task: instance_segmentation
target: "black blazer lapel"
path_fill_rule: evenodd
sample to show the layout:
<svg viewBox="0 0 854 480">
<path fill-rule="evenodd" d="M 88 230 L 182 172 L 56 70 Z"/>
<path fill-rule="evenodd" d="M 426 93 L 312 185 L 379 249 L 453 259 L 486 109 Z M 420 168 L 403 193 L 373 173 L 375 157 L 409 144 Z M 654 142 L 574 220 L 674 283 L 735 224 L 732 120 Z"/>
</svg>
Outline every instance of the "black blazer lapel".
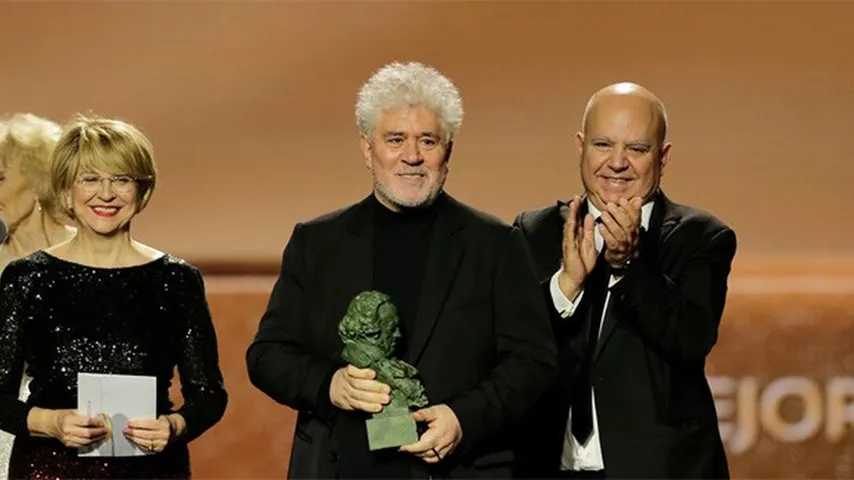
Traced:
<svg viewBox="0 0 854 480">
<path fill-rule="evenodd" d="M 658 250 L 661 243 L 679 222 L 679 216 L 663 192 L 659 191 L 655 197 L 653 209 L 649 224 L 649 229 L 641 234 L 641 258 L 647 258 L 654 262 L 659 262 Z M 620 310 L 622 306 L 618 298 L 612 296 L 609 300 L 609 312 L 604 321 L 594 356 L 594 362 L 597 360 L 620 318 Z"/>
<path fill-rule="evenodd" d="M 676 206 L 671 202 L 661 190 L 656 194 L 655 204 L 650 221 L 648 230 L 642 234 L 641 243 L 641 258 L 651 261 L 657 264 L 662 260 L 660 256 L 660 246 L 673 230 L 674 227 L 678 225 L 682 217 Z"/>
<path fill-rule="evenodd" d="M 543 240 L 538 239 L 532 239 L 533 244 L 541 244 L 542 248 L 537 250 L 542 250 L 547 258 L 546 262 L 542 260 L 538 264 L 548 266 L 542 273 L 541 271 L 539 280 L 547 285 L 554 273 L 562 267 L 563 253 L 562 247 L 563 243 L 563 233 L 565 221 L 564 215 L 568 214 L 568 202 L 558 200 L 554 208 L 553 214 L 550 213 L 541 234 Z M 586 212 L 586 202 L 582 203 L 583 212 L 578 215 L 582 217 Z M 553 242 L 555 238 L 559 239 L 558 243 Z M 551 300 L 548 305 L 551 306 Z M 539 253 L 535 251 L 535 255 Z"/>
<path fill-rule="evenodd" d="M 437 200 L 437 217 L 431 233 L 429 250 L 416 319 L 416 324 L 409 339 L 405 339 L 407 347 L 404 360 L 411 364 L 416 365 L 429 339 L 455 280 L 464 252 L 463 243 L 452 238 L 463 226 L 460 206 L 453 198 L 443 193 Z"/>
<path fill-rule="evenodd" d="M 336 305 L 342 305 L 342 316 L 353 297 L 359 293 L 373 288 L 373 240 L 374 234 L 371 198 L 367 197 L 344 214 L 343 220 L 344 226 L 342 238 L 329 240 L 341 243 L 341 248 L 337 250 L 341 256 L 338 260 L 342 266 L 342 271 L 332 283 L 336 285 L 335 296 Z"/>
</svg>

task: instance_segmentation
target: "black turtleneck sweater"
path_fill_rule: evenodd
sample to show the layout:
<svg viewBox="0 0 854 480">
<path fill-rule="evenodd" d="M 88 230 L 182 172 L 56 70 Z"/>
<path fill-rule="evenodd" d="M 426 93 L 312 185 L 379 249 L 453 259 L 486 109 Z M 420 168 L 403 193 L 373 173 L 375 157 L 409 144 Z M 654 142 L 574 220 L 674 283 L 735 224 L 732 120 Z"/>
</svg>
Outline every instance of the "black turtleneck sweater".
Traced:
<svg viewBox="0 0 854 480">
<path fill-rule="evenodd" d="M 404 357 L 406 342 L 415 325 L 428 254 L 430 236 L 436 215 L 435 203 L 431 207 L 394 212 L 383 205 L 372 195 L 374 236 L 373 247 L 373 288 L 390 296 L 398 311 L 402 340 L 397 347 L 397 357 Z"/>
</svg>

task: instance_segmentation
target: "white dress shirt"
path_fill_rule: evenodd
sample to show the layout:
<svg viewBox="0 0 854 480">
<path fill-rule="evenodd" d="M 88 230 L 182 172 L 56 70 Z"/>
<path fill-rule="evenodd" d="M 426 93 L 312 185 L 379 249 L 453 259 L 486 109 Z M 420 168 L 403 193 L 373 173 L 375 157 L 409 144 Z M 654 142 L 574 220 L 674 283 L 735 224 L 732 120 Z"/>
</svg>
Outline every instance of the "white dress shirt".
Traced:
<svg viewBox="0 0 854 480">
<path fill-rule="evenodd" d="M 567 425 L 564 437 L 564 443 L 561 461 L 561 470 L 604 470 L 604 464 L 599 435 L 598 418 L 596 409 L 595 392 L 591 388 L 593 431 L 585 443 L 581 444 L 571 433 L 572 412 L 570 407 Z M 581 301 L 584 291 L 579 292 L 573 300 L 566 298 L 559 286 L 558 279 L 563 270 L 562 266 L 550 279 L 550 292 L 555 308 L 563 319 L 571 317 L 574 313 Z M 654 203 L 650 201 L 642 205 L 641 218 L 641 225 L 644 229 L 648 229 L 650 219 Z M 610 288 L 618 282 L 622 277 L 611 275 L 609 279 L 609 286 L 600 320 L 600 334 L 610 298 Z M 597 253 L 601 251 L 604 246 L 604 240 L 599 229 L 605 227 L 597 223 L 594 232 L 594 242 Z M 588 199 L 587 203 L 588 211 L 596 221 L 602 214 Z"/>
</svg>

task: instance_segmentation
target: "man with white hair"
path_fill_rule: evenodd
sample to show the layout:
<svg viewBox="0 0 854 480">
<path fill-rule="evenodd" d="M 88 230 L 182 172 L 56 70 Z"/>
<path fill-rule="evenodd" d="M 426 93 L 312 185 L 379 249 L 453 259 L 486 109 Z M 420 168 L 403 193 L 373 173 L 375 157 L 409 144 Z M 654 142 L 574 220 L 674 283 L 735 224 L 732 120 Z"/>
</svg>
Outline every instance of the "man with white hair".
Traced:
<svg viewBox="0 0 854 480">
<path fill-rule="evenodd" d="M 589 99 L 575 143 L 585 194 L 550 207 L 521 214 L 516 221 L 531 246 L 552 312 L 552 323 L 559 349 L 559 378 L 542 400 L 530 425 L 535 429 L 518 472 L 525 476 L 575 478 L 719 478 L 729 476 L 712 397 L 704 372 L 705 359 L 715 344 L 727 289 L 727 278 L 736 247 L 735 233 L 711 214 L 669 201 L 660 188 L 661 175 L 670 158 L 671 143 L 667 142 L 667 116 L 663 103 L 648 89 L 633 83 L 618 83 L 601 89 Z"/>
<path fill-rule="evenodd" d="M 284 253 L 281 272 L 247 358 L 252 383 L 275 400 L 299 411 L 289 470 L 290 477 L 505 477 L 511 474 L 518 424 L 556 372 L 556 353 L 544 301 L 520 232 L 453 199 L 443 190 L 454 140 L 462 121 L 462 105 L 457 87 L 435 69 L 416 63 L 393 63 L 377 71 L 362 87 L 355 107 L 362 154 L 373 181 L 373 194 L 356 204 L 296 226 Z M 417 368 L 431 405 L 412 413 L 423 429 L 417 442 L 394 449 L 369 451 L 365 420 L 389 402 L 390 387 L 376 380 L 376 371 L 343 364 L 337 328 L 352 298 L 364 290 L 378 290 L 390 296 L 398 311 L 402 336 L 396 356 Z"/>
</svg>

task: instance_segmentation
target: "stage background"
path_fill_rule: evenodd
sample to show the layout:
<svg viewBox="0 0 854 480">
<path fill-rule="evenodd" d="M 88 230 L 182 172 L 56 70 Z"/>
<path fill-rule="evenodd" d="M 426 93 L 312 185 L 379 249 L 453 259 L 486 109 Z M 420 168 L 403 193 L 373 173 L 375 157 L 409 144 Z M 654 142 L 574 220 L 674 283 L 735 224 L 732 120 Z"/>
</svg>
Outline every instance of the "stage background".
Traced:
<svg viewBox="0 0 854 480">
<path fill-rule="evenodd" d="M 249 386 L 242 357 L 263 309 L 283 247 L 295 223 L 361 199 L 371 186 L 360 156 L 352 109 L 357 88 L 375 69 L 392 60 L 415 60 L 434 65 L 456 82 L 463 94 L 466 116 L 455 146 L 447 189 L 458 198 L 509 220 L 520 210 L 546 205 L 580 191 L 572 138 L 588 95 L 606 84 L 629 79 L 658 92 L 670 111 L 673 158 L 664 175 L 664 188 L 674 200 L 707 208 L 735 228 L 740 243 L 720 340 L 709 369 L 735 477 L 854 477 L 854 341 L 854 259 L 851 184 L 854 174 L 854 55 L 854 3 L 572 3 L 500 2 L 384 3 L 380 2 L 0 3 L 0 112 L 28 111 L 62 121 L 81 111 L 123 118 L 140 127 L 154 142 L 161 175 L 151 206 L 134 223 L 139 240 L 189 259 L 205 269 L 231 401 L 225 420 L 192 445 L 196 478 L 270 478 L 284 474 L 294 415 Z"/>
</svg>

